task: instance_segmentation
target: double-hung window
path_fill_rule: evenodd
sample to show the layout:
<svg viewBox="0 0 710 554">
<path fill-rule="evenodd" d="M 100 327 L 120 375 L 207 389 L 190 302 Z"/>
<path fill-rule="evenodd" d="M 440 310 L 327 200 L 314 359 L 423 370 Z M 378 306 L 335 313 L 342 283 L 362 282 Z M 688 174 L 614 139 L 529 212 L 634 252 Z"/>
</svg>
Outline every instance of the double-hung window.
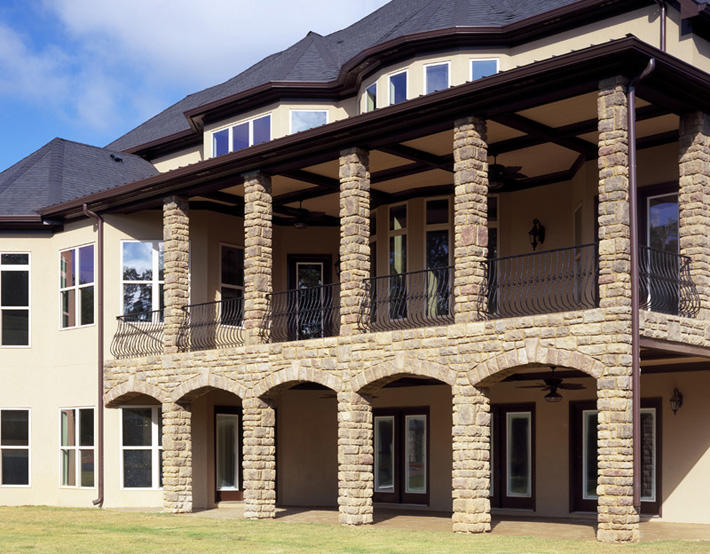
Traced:
<svg viewBox="0 0 710 554">
<path fill-rule="evenodd" d="M 499 72 L 499 60 L 496 58 L 489 58 L 487 59 L 477 59 L 471 60 L 471 71 L 470 76 L 472 81 L 476 80 L 496 74 Z"/>
<path fill-rule="evenodd" d="M 290 115 L 290 133 L 296 133 L 324 125 L 328 123 L 328 114 L 327 110 L 291 110 Z"/>
<path fill-rule="evenodd" d="M 271 114 L 249 120 L 227 128 L 216 131 L 212 134 L 213 142 L 213 157 L 220 156 L 231 152 L 235 152 L 245 148 L 263 143 L 271 140 Z"/>
<path fill-rule="evenodd" d="M 7 486 L 30 486 L 30 411 L 26 409 L 0 409 L 0 485 Z"/>
<path fill-rule="evenodd" d="M 60 252 L 60 294 L 61 316 L 61 328 L 77 327 L 94 323 L 94 267 L 95 261 L 93 244 L 66 250 Z"/>
<path fill-rule="evenodd" d="M 135 315 L 142 320 L 151 321 L 150 312 L 161 312 L 163 308 L 164 266 L 163 241 L 123 241 L 122 246 L 122 314 L 127 315 Z"/>
<path fill-rule="evenodd" d="M 0 346 L 29 346 L 29 328 L 30 294 L 29 282 L 30 266 L 30 253 L 0 253 Z"/>
<path fill-rule="evenodd" d="M 122 440 L 121 444 L 122 484 L 124 488 L 162 488 L 162 418 L 160 406 L 151 406 L 139 407 L 122 407 L 121 414 L 121 430 Z"/>
<path fill-rule="evenodd" d="M 450 87 L 450 64 L 448 62 L 433 64 L 424 66 L 425 80 L 425 93 L 430 94 Z"/>
<path fill-rule="evenodd" d="M 389 77 L 389 104 L 392 105 L 407 101 L 407 70 L 394 74 Z"/>
<path fill-rule="evenodd" d="M 61 444 L 60 448 L 61 464 L 61 487 L 94 487 L 95 452 L 94 447 L 94 408 L 81 408 L 62 409 L 60 413 L 60 436 Z"/>
</svg>

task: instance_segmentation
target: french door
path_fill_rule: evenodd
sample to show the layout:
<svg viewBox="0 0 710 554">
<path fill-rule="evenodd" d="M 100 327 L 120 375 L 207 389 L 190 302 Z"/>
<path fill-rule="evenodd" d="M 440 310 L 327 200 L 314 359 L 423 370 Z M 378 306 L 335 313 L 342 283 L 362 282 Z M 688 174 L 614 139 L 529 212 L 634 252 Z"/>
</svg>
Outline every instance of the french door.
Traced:
<svg viewBox="0 0 710 554">
<path fill-rule="evenodd" d="M 491 502 L 493 507 L 504 508 L 535 509 L 535 404 L 493 405 L 491 424 Z"/>
<path fill-rule="evenodd" d="M 570 402 L 570 439 L 571 443 L 570 476 L 571 502 L 570 511 L 596 511 L 597 507 L 598 461 L 597 436 L 598 414 L 595 401 Z M 660 425 L 661 403 L 660 399 L 641 399 L 641 508 L 643 513 L 660 514 Z"/>
<path fill-rule="evenodd" d="M 379 502 L 418 504 L 429 504 L 429 474 L 428 470 L 429 456 L 429 409 L 425 408 L 382 409 L 374 410 L 374 449 L 375 453 L 374 468 L 374 501 Z"/>
<path fill-rule="evenodd" d="M 220 407 L 215 409 L 215 478 L 216 492 L 215 497 L 216 501 L 225 500 L 243 500 L 243 493 L 241 485 L 242 466 L 241 468 L 242 434 L 241 409 L 229 407 Z"/>
<path fill-rule="evenodd" d="M 289 292 L 288 306 L 289 316 L 288 321 L 289 335 L 292 340 L 299 340 L 332 335 L 333 320 L 329 309 L 337 299 L 332 298 L 333 293 L 332 288 L 323 286 L 331 283 L 331 257 L 318 255 L 303 255 L 301 256 L 289 256 L 288 262 L 289 270 Z"/>
</svg>

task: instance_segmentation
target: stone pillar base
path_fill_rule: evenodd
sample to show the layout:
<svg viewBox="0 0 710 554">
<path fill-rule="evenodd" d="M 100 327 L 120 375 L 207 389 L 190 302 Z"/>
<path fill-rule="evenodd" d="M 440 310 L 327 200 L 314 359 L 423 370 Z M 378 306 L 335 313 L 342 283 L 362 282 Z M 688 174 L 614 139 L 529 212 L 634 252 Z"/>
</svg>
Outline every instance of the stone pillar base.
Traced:
<svg viewBox="0 0 710 554">
<path fill-rule="evenodd" d="M 248 519 L 269 519 L 275 517 L 275 505 L 276 497 L 275 484 L 276 474 L 275 451 L 275 412 L 269 404 L 260 398 L 252 398 L 243 400 L 243 461 L 244 517 Z"/>
<path fill-rule="evenodd" d="M 187 513 L 192 512 L 192 459 L 191 412 L 190 407 L 174 403 L 167 403 L 162 405 L 163 430 L 163 507 L 165 512 L 176 513 Z"/>
</svg>

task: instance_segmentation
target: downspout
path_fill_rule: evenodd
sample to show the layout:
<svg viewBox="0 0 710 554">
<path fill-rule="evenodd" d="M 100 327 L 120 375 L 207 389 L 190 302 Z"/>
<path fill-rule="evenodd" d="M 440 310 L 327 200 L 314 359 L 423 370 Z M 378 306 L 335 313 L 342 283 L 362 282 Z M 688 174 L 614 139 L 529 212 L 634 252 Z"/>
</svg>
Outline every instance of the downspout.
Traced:
<svg viewBox="0 0 710 554">
<path fill-rule="evenodd" d="M 660 50 L 666 53 L 666 37 L 667 15 L 667 9 L 665 0 L 656 0 L 660 10 Z"/>
<path fill-rule="evenodd" d="M 629 208 L 630 226 L 630 248 L 631 308 L 632 344 L 632 427 L 633 477 L 633 506 L 640 511 L 641 499 L 641 491 L 640 438 L 641 434 L 640 421 L 640 343 L 639 308 L 639 266 L 637 177 L 636 158 L 637 151 L 636 144 L 636 114 L 635 99 L 636 85 L 654 71 L 656 64 L 655 58 L 650 58 L 646 67 L 640 75 L 629 82 L 627 96 L 628 103 L 629 161 L 629 188 L 630 204 Z"/>
<path fill-rule="evenodd" d="M 104 221 L 102 217 L 89 210 L 85 202 L 82 209 L 85 216 L 97 220 L 97 256 L 98 260 L 97 271 L 98 289 L 97 293 L 98 307 L 98 323 L 97 327 L 98 339 L 98 363 L 97 367 L 98 377 L 97 399 L 98 427 L 98 497 L 92 501 L 95 506 L 102 507 L 104 500 L 104 406 L 103 399 L 104 377 L 104 278 L 103 274 L 104 242 Z"/>
</svg>

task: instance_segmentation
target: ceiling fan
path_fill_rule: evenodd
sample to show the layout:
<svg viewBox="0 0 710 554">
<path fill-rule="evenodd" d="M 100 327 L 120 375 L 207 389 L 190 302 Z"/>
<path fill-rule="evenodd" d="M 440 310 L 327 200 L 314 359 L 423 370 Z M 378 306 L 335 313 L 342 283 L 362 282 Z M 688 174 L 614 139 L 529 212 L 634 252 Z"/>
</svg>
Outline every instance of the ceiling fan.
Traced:
<svg viewBox="0 0 710 554">
<path fill-rule="evenodd" d="M 489 189 L 494 190 L 499 190 L 517 180 L 527 178 L 527 176 L 521 173 L 522 166 L 506 166 L 497 163 L 497 156 L 494 156 L 494 163 L 490 165 L 488 173 L 489 177 Z"/>
<path fill-rule="evenodd" d="M 560 402 L 563 398 L 561 394 L 559 394 L 558 389 L 569 390 L 580 390 L 586 388 L 581 384 L 577 384 L 563 383 L 563 379 L 555 376 L 555 372 L 556 366 L 550 366 L 551 371 L 551 375 L 542 379 L 545 384 L 521 386 L 517 388 L 529 388 L 540 389 L 548 392 L 544 397 L 545 401 L 553 403 Z"/>
<path fill-rule="evenodd" d="M 309 222 L 314 222 L 322 219 L 326 215 L 325 212 L 310 211 L 302 207 L 302 201 L 297 208 L 291 208 L 283 207 L 274 209 L 275 212 L 278 212 L 287 217 L 292 218 L 292 221 L 294 228 L 301 229 L 306 228 Z"/>
</svg>

